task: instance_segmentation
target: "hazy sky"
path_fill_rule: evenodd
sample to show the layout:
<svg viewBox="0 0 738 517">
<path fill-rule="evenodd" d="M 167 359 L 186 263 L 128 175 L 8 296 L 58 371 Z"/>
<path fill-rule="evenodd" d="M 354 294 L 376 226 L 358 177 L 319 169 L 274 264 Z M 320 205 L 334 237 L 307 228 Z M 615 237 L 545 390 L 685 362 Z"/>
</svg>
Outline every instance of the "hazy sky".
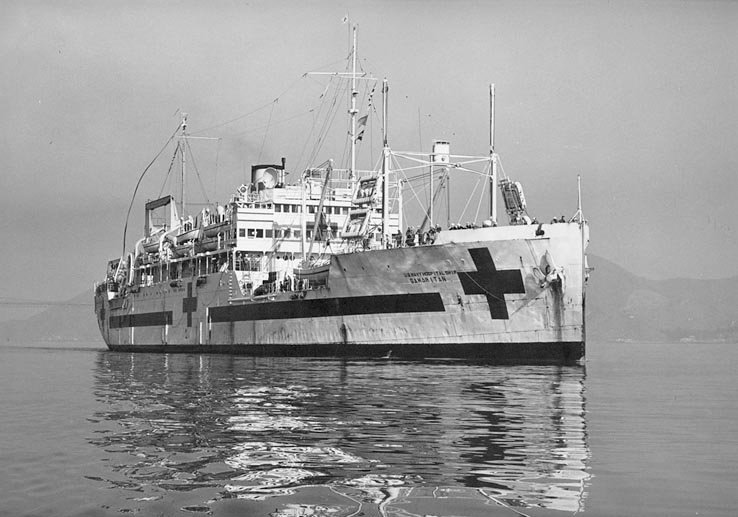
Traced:
<svg viewBox="0 0 738 517">
<path fill-rule="evenodd" d="M 464 1 L 310 2 L 254 2 L 1 2 L 0 7 L 0 152 L 3 255 L 0 271 L 0 297 L 65 300 L 89 288 L 104 275 L 107 260 L 119 255 L 125 214 L 136 180 L 177 126 L 181 111 L 188 112 L 192 132 L 228 121 L 267 105 L 253 115 L 203 134 L 225 138 L 220 143 L 202 142 L 198 166 L 211 199 L 224 200 L 241 181 L 243 168 L 258 161 L 298 161 L 305 135 L 301 122 L 322 91 L 316 79 L 300 79 L 304 72 L 338 66 L 348 53 L 346 15 L 359 26 L 361 66 L 390 81 L 390 142 L 395 149 L 416 150 L 422 137 L 425 152 L 432 138 L 449 138 L 456 152 L 486 154 L 488 83 L 497 84 L 497 148 L 507 174 L 523 183 L 531 214 L 544 220 L 576 209 L 576 174 L 582 174 L 585 215 L 591 223 L 591 250 L 637 274 L 657 278 L 734 276 L 738 259 L 738 235 L 733 205 L 738 189 L 738 2 L 576 2 Z M 167 155 L 135 205 L 132 236 L 139 236 L 144 199 L 157 197 L 171 155 Z M 268 103 L 286 92 L 273 111 Z"/>
</svg>

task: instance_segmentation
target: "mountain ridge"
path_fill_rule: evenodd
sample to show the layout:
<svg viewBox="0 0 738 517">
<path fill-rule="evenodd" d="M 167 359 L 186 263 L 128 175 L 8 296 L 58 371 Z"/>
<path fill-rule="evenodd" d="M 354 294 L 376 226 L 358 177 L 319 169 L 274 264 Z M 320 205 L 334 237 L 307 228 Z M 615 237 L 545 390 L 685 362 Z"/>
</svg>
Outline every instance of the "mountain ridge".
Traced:
<svg viewBox="0 0 738 517">
<path fill-rule="evenodd" d="M 590 265 L 594 266 L 587 288 L 587 326 L 588 338 L 600 340 L 679 341 L 707 341 L 738 342 L 738 276 L 721 279 L 688 279 L 680 278 L 661 280 L 649 279 L 635 275 L 602 257 L 590 256 Z"/>
</svg>

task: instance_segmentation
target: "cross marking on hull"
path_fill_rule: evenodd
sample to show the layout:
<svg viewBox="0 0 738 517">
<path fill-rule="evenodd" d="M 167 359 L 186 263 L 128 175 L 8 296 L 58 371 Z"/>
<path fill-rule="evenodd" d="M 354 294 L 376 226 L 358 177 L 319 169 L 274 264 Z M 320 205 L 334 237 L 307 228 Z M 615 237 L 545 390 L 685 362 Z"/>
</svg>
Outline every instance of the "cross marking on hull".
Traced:
<svg viewBox="0 0 738 517">
<path fill-rule="evenodd" d="M 183 299 L 182 304 L 182 311 L 187 314 L 187 326 L 192 328 L 192 313 L 197 311 L 197 297 L 192 297 L 192 282 L 189 282 L 187 289 L 187 297 Z"/>
<path fill-rule="evenodd" d="M 524 294 L 525 290 L 520 270 L 497 270 L 488 248 L 468 249 L 477 270 L 476 272 L 458 272 L 459 279 L 462 285 L 465 294 L 482 294 L 486 295 L 492 319 L 510 319 L 504 295 L 513 293 Z"/>
</svg>

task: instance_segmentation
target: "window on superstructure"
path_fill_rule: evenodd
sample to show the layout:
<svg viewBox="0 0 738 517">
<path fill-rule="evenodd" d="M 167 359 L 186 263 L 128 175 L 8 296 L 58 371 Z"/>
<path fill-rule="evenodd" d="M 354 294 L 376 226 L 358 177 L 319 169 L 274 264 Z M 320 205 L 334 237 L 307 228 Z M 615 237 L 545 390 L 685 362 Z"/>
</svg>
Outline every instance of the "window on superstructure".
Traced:
<svg viewBox="0 0 738 517">
<path fill-rule="evenodd" d="M 311 239 L 312 237 L 312 230 L 308 230 L 310 229 L 306 230 L 306 237 L 307 239 Z"/>
<path fill-rule="evenodd" d="M 281 212 L 281 205 L 277 204 L 275 204 L 274 207 L 274 211 L 277 212 Z"/>
<path fill-rule="evenodd" d="M 291 238 L 291 229 L 289 228 L 285 228 L 281 231 L 283 231 L 283 238 L 287 239 Z"/>
<path fill-rule="evenodd" d="M 256 234 L 255 229 L 251 228 L 249 228 L 247 233 L 247 237 L 250 238 L 255 238 Z"/>
<path fill-rule="evenodd" d="M 266 229 L 265 232 L 265 237 L 268 238 L 272 238 L 273 236 L 273 230 L 271 229 Z"/>
<path fill-rule="evenodd" d="M 291 205 L 291 211 L 294 213 L 298 213 L 299 211 L 299 206 L 297 205 Z"/>
<path fill-rule="evenodd" d="M 293 234 L 295 239 L 300 239 L 301 237 L 301 230 L 294 230 Z"/>
<path fill-rule="evenodd" d="M 308 212 L 312 214 L 316 212 L 316 207 L 313 205 L 309 205 L 308 210 Z"/>
<path fill-rule="evenodd" d="M 239 237 L 245 237 L 246 235 L 246 230 L 245 228 L 241 228 L 237 231 L 239 231 Z"/>
<path fill-rule="evenodd" d="M 264 230 L 262 229 L 256 229 L 256 238 L 263 238 L 264 236 Z"/>
</svg>

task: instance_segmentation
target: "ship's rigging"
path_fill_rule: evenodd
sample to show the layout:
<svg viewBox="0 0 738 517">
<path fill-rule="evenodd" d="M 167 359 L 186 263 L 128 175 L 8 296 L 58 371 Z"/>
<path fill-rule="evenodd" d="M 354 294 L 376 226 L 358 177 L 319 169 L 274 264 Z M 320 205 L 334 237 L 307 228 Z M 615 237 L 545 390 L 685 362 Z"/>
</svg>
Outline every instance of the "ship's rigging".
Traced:
<svg viewBox="0 0 738 517">
<path fill-rule="evenodd" d="M 276 129 L 290 123 L 289 134 L 304 133 L 303 143 L 293 170 L 309 170 L 330 142 L 335 151 L 336 137 L 330 130 L 340 112 L 341 98 L 348 98 L 348 129 L 345 134 L 343 151 L 335 173 L 345 173 L 353 184 L 362 176 L 381 174 L 386 180 L 382 184 L 380 213 L 399 212 L 401 221 L 416 226 L 437 225 L 441 219 L 434 210 L 442 188 L 445 192 L 446 225 L 471 220 L 477 221 L 489 217 L 496 223 L 495 192 L 489 194 L 492 213 L 482 214 L 485 178 L 494 192 L 496 170 L 499 159 L 495 154 L 491 135 L 490 157 L 449 156 L 445 164 L 436 163 L 436 153 L 413 153 L 395 152 L 389 147 L 387 125 L 387 81 L 381 85 L 383 111 L 378 114 L 376 98 L 379 81 L 366 71 L 357 51 L 357 27 L 352 26 L 352 45 L 342 72 L 305 72 L 272 100 L 243 114 L 192 132 L 187 132 L 187 116 L 183 116 L 182 122 L 165 146 L 176 140 L 176 146 L 160 192 L 161 197 L 169 182 L 176 162 L 181 168 L 179 195 L 180 216 L 186 217 L 187 206 L 205 206 L 211 204 L 198 169 L 190 141 L 196 139 L 218 141 L 217 165 L 221 144 L 225 141 L 235 141 L 247 135 L 263 132 L 259 139 L 257 162 L 261 162 L 267 136 L 276 136 Z M 451 184 L 457 173 L 467 173 L 477 177 L 473 195 L 466 198 L 462 210 L 455 209 L 451 202 Z M 320 94 L 308 109 L 282 115 L 276 108 L 292 104 L 287 100 L 295 96 L 301 99 L 316 85 L 320 85 Z M 186 201 L 188 176 L 185 170 L 191 164 L 203 195 L 200 201 Z M 302 131 L 293 123 L 307 115 L 312 115 L 312 121 L 307 131 Z M 381 154 L 375 158 L 373 143 L 379 130 L 382 144 Z M 381 230 L 383 247 L 392 241 L 384 222 Z M 134 192 L 134 198 L 144 174 L 163 153 L 162 149 L 141 176 Z M 268 114 L 266 123 L 259 125 L 254 117 Z M 358 168 L 359 157 L 363 163 L 374 163 L 370 168 Z M 227 131 L 217 136 L 210 136 L 215 129 Z M 296 151 L 295 142 L 289 142 L 288 147 Z M 124 230 L 124 248 L 129 213 Z M 251 127 L 237 128 L 247 122 Z M 442 186 L 436 184 L 442 177 Z"/>
<path fill-rule="evenodd" d="M 302 74 L 300 84 L 328 79 L 315 92 L 296 84 L 251 114 L 264 116 L 263 134 L 244 143 L 236 126 L 254 120 L 243 114 L 210 127 L 227 131 L 220 136 L 190 131 L 185 113 L 175 132 L 139 177 L 133 199 L 153 163 L 176 141 L 160 196 L 144 204 L 144 233 L 127 251 L 125 218 L 123 257 L 109 261 L 105 281 L 95 285 L 95 311 L 104 340 L 114 350 L 200 350 L 268 354 L 427 356 L 496 357 L 500 354 L 546 362 L 574 362 L 583 356 L 586 228 L 579 202 L 575 220 L 533 225 L 520 184 L 506 176 L 494 146 L 494 87 L 490 85 L 489 154 L 483 155 L 452 154 L 452 142 L 435 139 L 430 152 L 398 152 L 389 145 L 388 80 L 377 81 L 360 66 L 355 26 L 345 71 Z M 216 165 L 224 142 L 236 135 L 235 143 L 225 154 L 250 153 L 257 163 L 222 203 L 211 204 L 191 146 L 196 140 L 217 141 Z M 281 114 L 291 95 L 312 105 L 310 122 L 301 128 L 301 116 Z M 464 177 L 476 182 L 472 195 L 453 205 L 450 184 Z M 343 100 L 347 99 L 348 126 L 345 133 L 331 131 Z M 497 228 L 496 198 L 499 187 L 511 225 Z M 188 186 L 193 171 L 201 188 L 204 203 L 198 203 Z M 446 198 L 446 228 L 441 228 L 440 200 Z M 267 140 L 287 151 L 274 156 Z M 377 111 L 377 92 L 381 93 L 381 111 Z"/>
</svg>

